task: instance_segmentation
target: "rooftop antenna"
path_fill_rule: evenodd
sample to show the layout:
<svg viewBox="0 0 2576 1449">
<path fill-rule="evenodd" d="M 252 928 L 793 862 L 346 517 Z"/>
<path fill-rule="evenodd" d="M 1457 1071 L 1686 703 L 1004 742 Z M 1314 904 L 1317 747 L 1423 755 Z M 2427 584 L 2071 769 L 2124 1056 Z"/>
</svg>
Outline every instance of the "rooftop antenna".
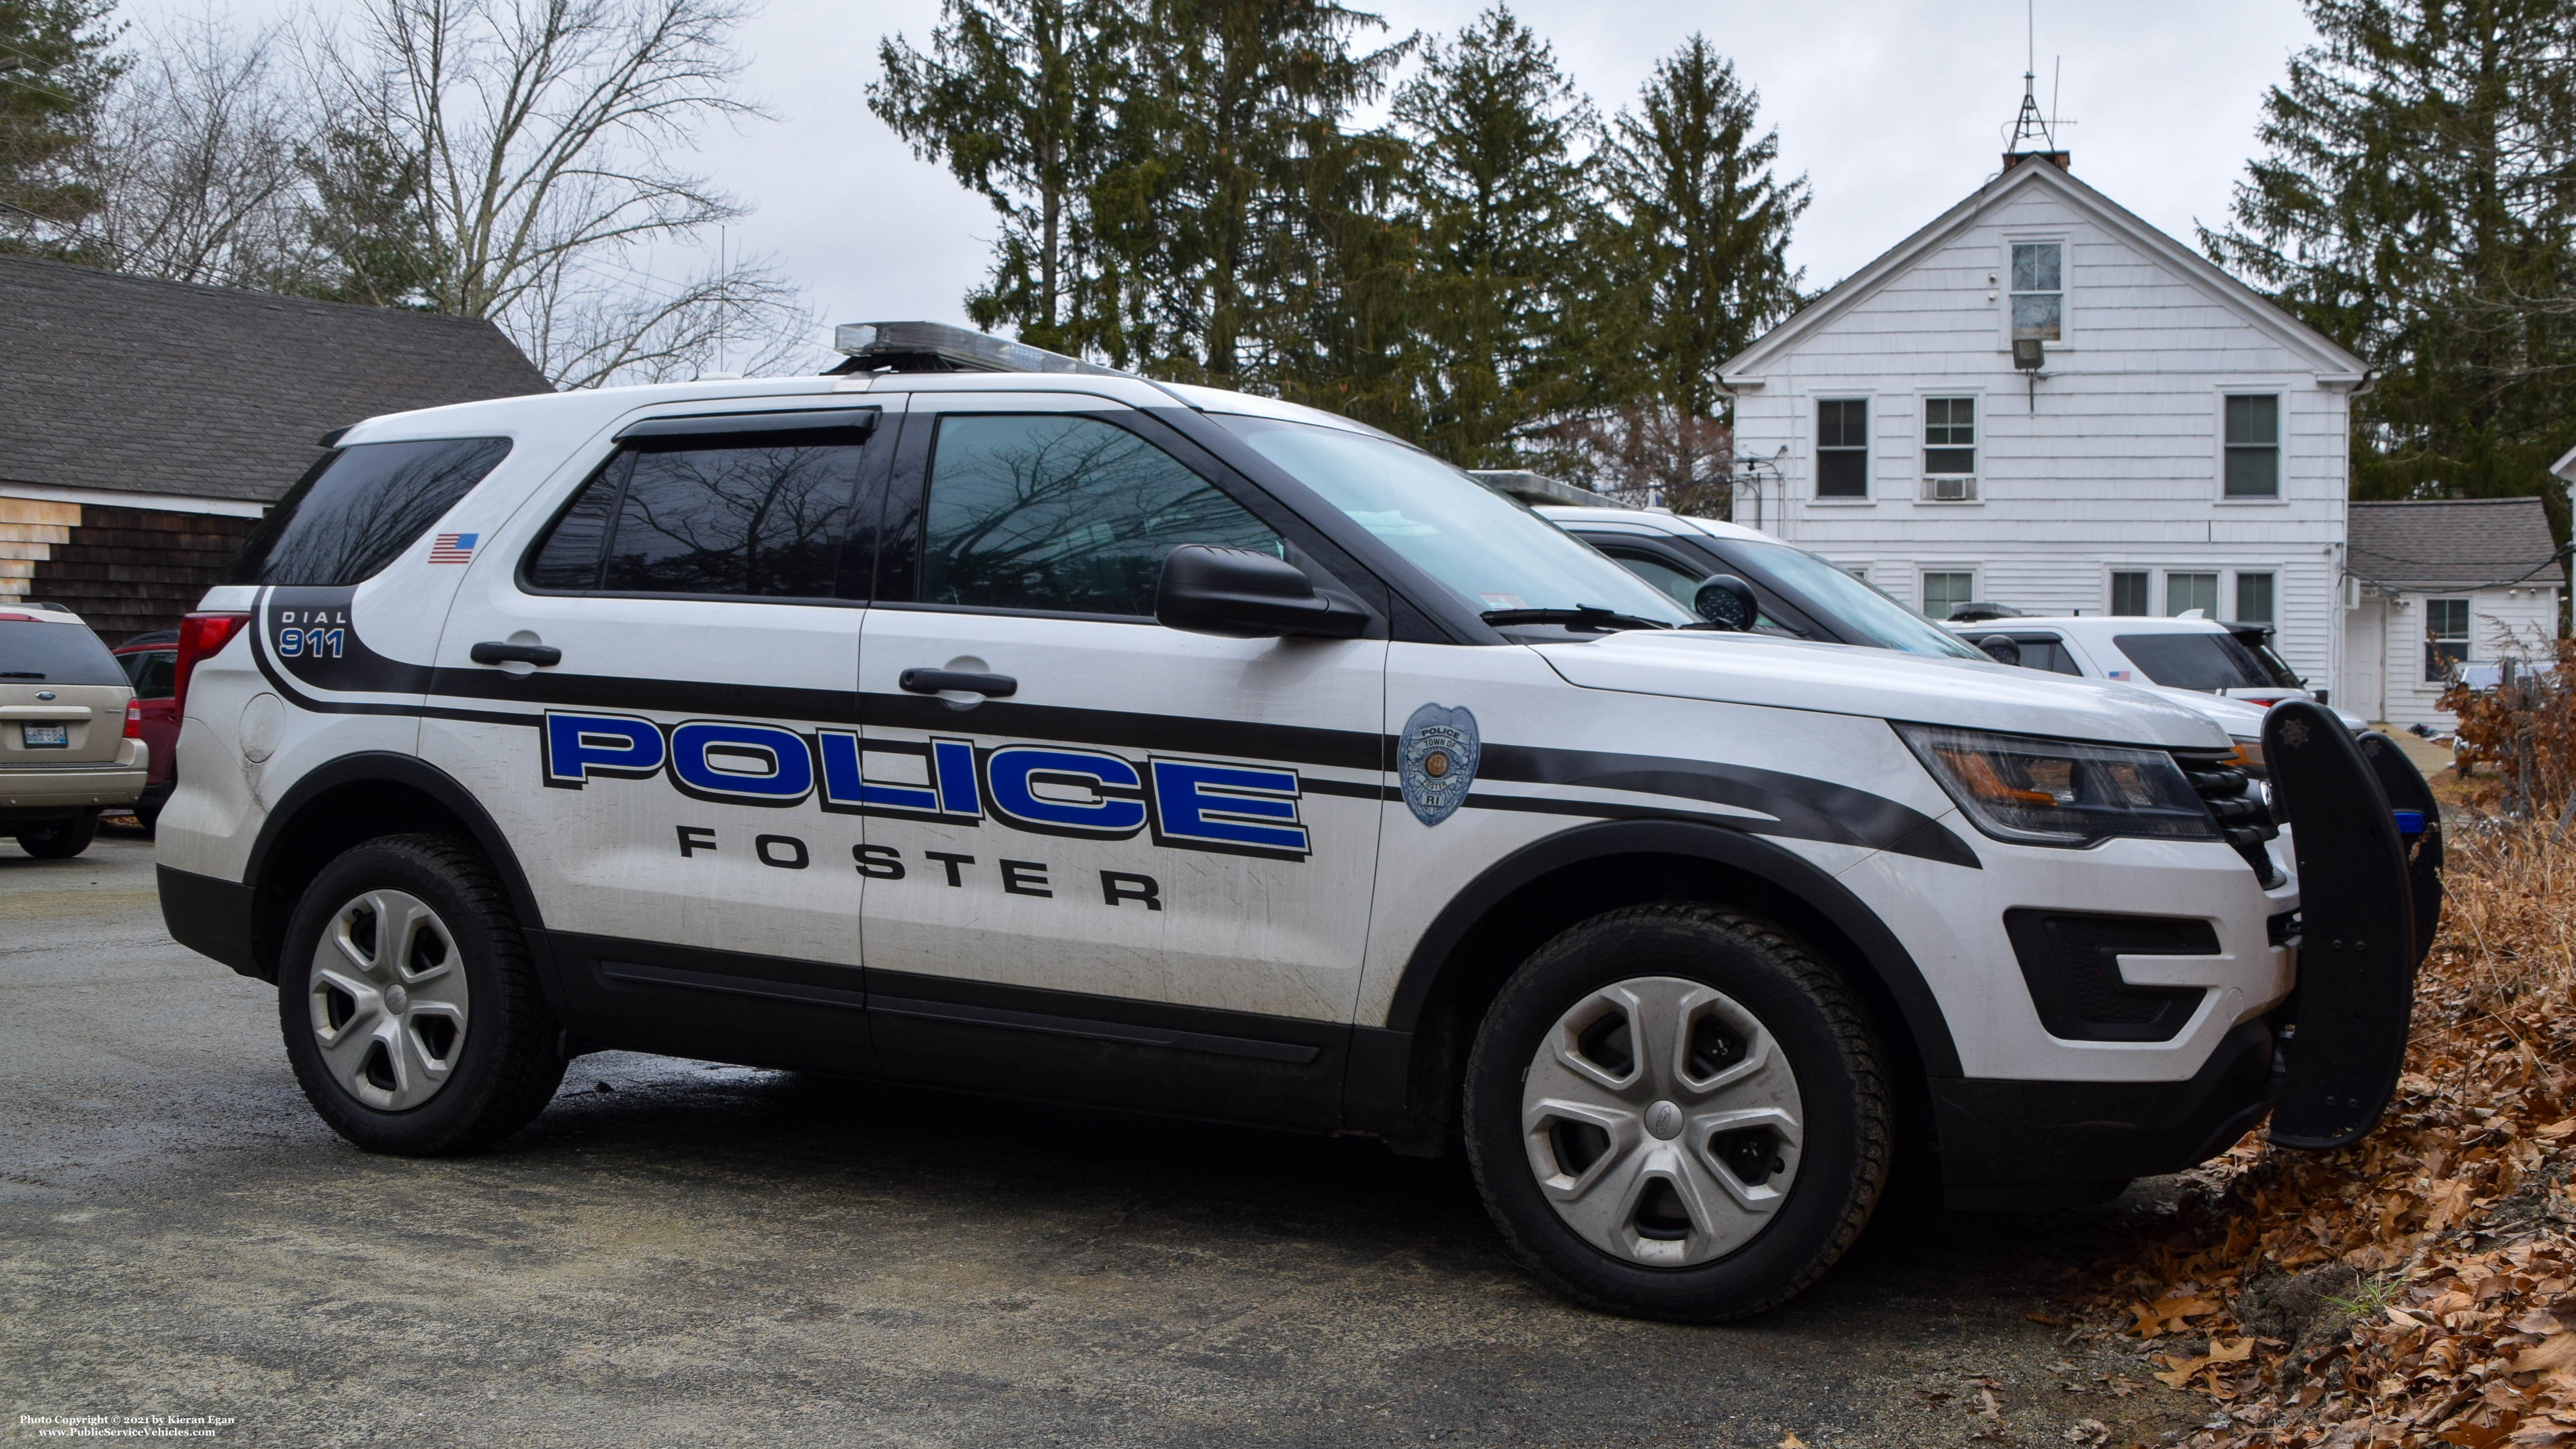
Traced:
<svg viewBox="0 0 2576 1449">
<path fill-rule="evenodd" d="M 2070 160 L 2055 140 L 2055 130 L 2064 123 L 2057 115 L 2059 84 L 2062 80 L 2062 57 L 2057 58 L 2052 81 L 2052 103 L 2044 114 L 2036 101 L 2035 0 L 2031 0 L 2026 12 L 2026 60 L 2024 93 L 2014 122 L 2005 129 L 2004 169 L 2008 171 L 2025 158 L 2041 157 L 2065 170 Z"/>
</svg>

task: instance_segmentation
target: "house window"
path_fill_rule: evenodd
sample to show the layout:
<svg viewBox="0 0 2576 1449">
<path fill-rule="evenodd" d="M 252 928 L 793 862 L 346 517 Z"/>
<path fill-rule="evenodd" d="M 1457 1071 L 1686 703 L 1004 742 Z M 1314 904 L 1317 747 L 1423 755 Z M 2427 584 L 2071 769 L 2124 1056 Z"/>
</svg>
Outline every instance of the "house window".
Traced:
<svg viewBox="0 0 2576 1449">
<path fill-rule="evenodd" d="M 2234 618 L 2236 622 L 2269 624 L 2274 621 L 2274 590 L 2275 578 L 2274 574 L 2241 572 L 2236 575 L 2235 591 L 2236 603 Z"/>
<path fill-rule="evenodd" d="M 1974 597 L 1974 573 L 1967 571 L 1945 571 L 1941 572 L 1926 572 L 1922 577 L 1925 615 L 1935 620 L 1946 620 L 1957 606 L 1971 601 Z"/>
<path fill-rule="evenodd" d="M 2011 245 L 2011 294 L 2012 338 L 2060 342 L 2063 317 L 2062 242 L 2024 242 Z"/>
<path fill-rule="evenodd" d="M 2448 683 L 2458 666 L 2468 661 L 2470 638 L 2470 601 L 2466 599 L 2430 599 L 2425 602 L 2425 634 L 2426 638 L 2425 681 L 2431 683 Z"/>
<path fill-rule="evenodd" d="M 2279 397 L 2267 395 L 2228 395 L 2224 400 L 2224 496 L 2231 498 L 2276 498 L 2280 490 Z"/>
<path fill-rule="evenodd" d="M 2150 614 L 2149 595 L 2150 580 L 2148 573 L 2122 571 L 2111 574 L 2111 593 L 2110 612 L 2116 616 L 2146 616 Z"/>
<path fill-rule="evenodd" d="M 2218 575 L 2214 573 L 2168 573 L 2166 577 L 2166 613 L 2170 616 L 2178 616 L 2195 609 L 2202 611 L 2204 617 L 2215 617 L 2218 611 Z"/>
<path fill-rule="evenodd" d="M 1818 402 L 1816 458 L 1817 474 L 1816 493 L 1819 498 L 1862 498 L 1867 496 L 1867 399 L 1826 399 Z"/>
<path fill-rule="evenodd" d="M 1925 400 L 1924 471 L 1927 476 L 1958 476 L 1975 474 L 1975 399 L 1971 397 L 1933 398 Z"/>
</svg>

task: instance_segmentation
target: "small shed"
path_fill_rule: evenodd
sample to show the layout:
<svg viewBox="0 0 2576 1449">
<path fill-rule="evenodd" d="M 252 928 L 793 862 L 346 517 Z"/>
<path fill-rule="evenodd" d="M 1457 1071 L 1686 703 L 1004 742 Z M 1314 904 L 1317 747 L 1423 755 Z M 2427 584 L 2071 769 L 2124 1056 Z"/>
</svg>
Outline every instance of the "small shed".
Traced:
<svg viewBox="0 0 2576 1449">
<path fill-rule="evenodd" d="M 2447 730 L 2455 721 L 2435 703 L 2461 664 L 2547 656 L 2556 637 L 2566 573 L 2539 497 L 2353 503 L 2348 513 L 2346 657 L 2337 704 L 2371 719 Z"/>
<path fill-rule="evenodd" d="M 376 414 L 550 390 L 544 375 L 490 322 L 165 282 L 38 260 L 0 255 L 0 598 L 54 601 L 81 613 L 108 642 L 175 625 L 232 555 L 257 519 L 313 463 L 321 434 Z"/>
</svg>

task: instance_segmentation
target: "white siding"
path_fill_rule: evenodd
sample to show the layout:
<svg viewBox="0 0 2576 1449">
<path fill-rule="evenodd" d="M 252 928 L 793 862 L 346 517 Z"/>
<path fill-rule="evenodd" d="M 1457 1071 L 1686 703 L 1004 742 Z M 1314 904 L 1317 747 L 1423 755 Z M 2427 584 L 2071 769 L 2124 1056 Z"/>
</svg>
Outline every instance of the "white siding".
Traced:
<svg viewBox="0 0 2576 1449">
<path fill-rule="evenodd" d="M 2378 631 L 2380 648 L 2357 647 L 2353 650 L 2355 670 L 2378 668 L 2382 676 L 2369 680 L 2347 674 L 2343 692 L 2346 698 L 2368 699 L 2375 688 L 2382 703 L 2379 718 L 2396 727 L 2420 723 L 2445 733 L 2456 725 L 2455 717 L 2435 705 L 2446 685 L 2426 680 L 2425 601 L 2434 598 L 2470 598 L 2470 663 L 2489 663 L 2512 657 L 2547 659 L 2553 646 L 2559 611 L 2559 590 L 2552 585 L 2440 592 L 2404 592 L 2385 599 L 2373 599 L 2347 616 L 2350 627 Z"/>
<path fill-rule="evenodd" d="M 1736 516 L 1848 565 L 1867 567 L 1872 582 L 1919 605 L 1921 572 L 1972 567 L 1979 596 L 2035 613 L 2107 612 L 2114 569 L 2150 572 L 2153 609 L 2164 611 L 2163 575 L 2174 570 L 2220 574 L 2220 617 L 2235 613 L 2234 574 L 2273 573 L 2279 649 L 2292 667 L 2321 686 L 2335 679 L 2339 658 L 2341 549 L 2345 531 L 2348 395 L 2317 380 L 2317 361 L 2283 342 L 2236 301 L 2170 267 L 2051 186 L 2024 186 L 1761 366 L 1759 384 L 1738 390 L 1737 451 L 1777 462 L 1781 477 L 1741 497 Z M 2061 239 L 2066 245 L 2065 343 L 2051 346 L 2036 390 L 2011 365 L 2006 319 L 2009 243 L 2015 239 Z M 2281 397 L 2281 496 L 2277 502 L 2222 499 L 2223 395 L 2269 391 Z M 1977 396 L 1979 502 L 1921 502 L 1922 405 L 1924 396 Z M 1857 503 L 1814 497 L 1812 436 L 1817 399 L 1870 399 L 1870 499 Z"/>
</svg>

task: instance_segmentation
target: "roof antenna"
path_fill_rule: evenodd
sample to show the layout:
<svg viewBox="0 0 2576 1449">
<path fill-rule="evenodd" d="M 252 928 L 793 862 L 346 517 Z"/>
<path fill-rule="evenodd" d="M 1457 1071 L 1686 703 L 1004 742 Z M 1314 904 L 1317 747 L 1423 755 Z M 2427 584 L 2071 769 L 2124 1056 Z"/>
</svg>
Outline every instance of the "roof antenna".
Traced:
<svg viewBox="0 0 2576 1449">
<path fill-rule="evenodd" d="M 2035 0 L 2029 0 L 2026 12 L 2026 61 L 2024 94 L 2015 120 L 2009 129 L 2005 159 L 2006 171 L 2022 159 L 2034 156 L 2046 157 L 2064 169 L 2067 159 L 2054 140 L 2057 80 L 2062 78 L 2062 57 L 2057 65 L 2052 87 L 2052 104 L 2045 115 L 2037 104 L 2035 93 Z"/>
</svg>

